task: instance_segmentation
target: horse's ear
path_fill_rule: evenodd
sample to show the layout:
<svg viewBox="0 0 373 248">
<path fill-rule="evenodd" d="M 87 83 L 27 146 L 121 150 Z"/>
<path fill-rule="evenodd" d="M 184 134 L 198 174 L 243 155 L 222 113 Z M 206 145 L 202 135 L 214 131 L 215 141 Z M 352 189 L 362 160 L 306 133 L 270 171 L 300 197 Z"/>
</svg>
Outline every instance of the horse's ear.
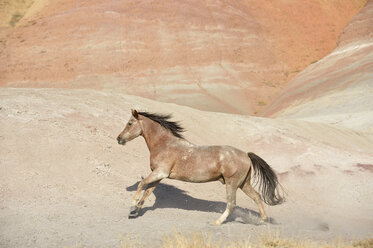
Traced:
<svg viewBox="0 0 373 248">
<path fill-rule="evenodd" d="M 132 109 L 131 111 L 134 118 L 138 119 L 138 114 L 137 110 Z"/>
</svg>

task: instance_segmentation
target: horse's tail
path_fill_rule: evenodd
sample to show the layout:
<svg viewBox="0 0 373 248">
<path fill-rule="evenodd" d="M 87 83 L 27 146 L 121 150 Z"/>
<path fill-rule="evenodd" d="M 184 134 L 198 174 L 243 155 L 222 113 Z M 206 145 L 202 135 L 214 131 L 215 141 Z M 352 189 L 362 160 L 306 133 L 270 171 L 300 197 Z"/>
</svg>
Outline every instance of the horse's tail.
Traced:
<svg viewBox="0 0 373 248">
<path fill-rule="evenodd" d="M 280 204 L 284 202 L 284 197 L 280 195 L 279 188 L 281 186 L 278 181 L 277 177 L 275 173 L 269 165 L 261 158 L 255 154 L 249 152 L 248 155 L 252 162 L 254 171 L 253 170 L 253 174 L 254 178 L 257 178 L 259 185 L 259 190 L 261 191 L 261 195 L 264 202 L 269 205 L 276 205 Z"/>
</svg>

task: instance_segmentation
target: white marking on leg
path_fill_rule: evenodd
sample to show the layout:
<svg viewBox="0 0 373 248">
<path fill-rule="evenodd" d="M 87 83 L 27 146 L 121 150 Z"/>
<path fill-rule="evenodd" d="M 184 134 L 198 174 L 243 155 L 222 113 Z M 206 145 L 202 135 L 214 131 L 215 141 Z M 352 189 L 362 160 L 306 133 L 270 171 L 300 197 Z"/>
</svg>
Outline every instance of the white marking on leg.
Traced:
<svg viewBox="0 0 373 248">
<path fill-rule="evenodd" d="M 230 209 L 229 211 L 228 207 L 220 217 L 219 219 L 214 222 L 214 225 L 220 225 L 226 220 L 230 213 Z"/>
</svg>

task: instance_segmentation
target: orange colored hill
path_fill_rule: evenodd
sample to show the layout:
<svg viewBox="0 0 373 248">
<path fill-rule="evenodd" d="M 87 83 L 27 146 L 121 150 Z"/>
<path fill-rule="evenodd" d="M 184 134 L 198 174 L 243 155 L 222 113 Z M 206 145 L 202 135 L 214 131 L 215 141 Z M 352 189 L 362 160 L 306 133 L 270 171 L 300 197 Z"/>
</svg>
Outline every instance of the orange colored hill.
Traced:
<svg viewBox="0 0 373 248">
<path fill-rule="evenodd" d="M 316 63 L 312 64 L 294 78 L 277 98 L 263 111 L 262 115 L 265 116 L 307 120 L 317 122 L 325 122 L 329 124 L 346 127 L 365 132 L 373 132 L 372 124 L 373 120 L 373 86 L 372 82 L 373 74 L 373 1 L 369 1 L 362 11 L 354 17 L 344 30 L 339 40 L 337 48 L 330 54 Z"/>
<path fill-rule="evenodd" d="M 362 8 L 366 1 L 361 0 L 261 1 L 152 1 L 84 1 L 70 0 L 50 1 L 36 0 L 16 26 L 3 38 L 5 47 L 0 55 L 0 85 L 12 87 L 49 87 L 106 89 L 146 97 L 157 100 L 182 104 L 205 110 L 238 113 L 254 113 L 269 103 L 275 94 L 295 75 L 311 63 L 318 60 L 333 50 L 339 35 L 348 21 Z"/>
</svg>

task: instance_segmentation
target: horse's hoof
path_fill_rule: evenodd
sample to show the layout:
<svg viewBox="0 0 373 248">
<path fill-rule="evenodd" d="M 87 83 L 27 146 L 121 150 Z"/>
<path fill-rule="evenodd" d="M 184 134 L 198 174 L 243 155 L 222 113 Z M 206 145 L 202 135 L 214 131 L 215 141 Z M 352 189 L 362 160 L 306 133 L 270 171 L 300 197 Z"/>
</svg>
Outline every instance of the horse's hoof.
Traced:
<svg viewBox="0 0 373 248">
<path fill-rule="evenodd" d="M 133 219 L 138 217 L 138 213 L 137 212 L 135 213 L 131 213 L 128 215 L 128 219 Z"/>
<path fill-rule="evenodd" d="M 131 219 L 138 217 L 139 213 L 139 209 L 140 210 L 138 207 L 134 206 L 133 205 L 130 209 L 130 214 L 129 212 L 128 218 Z"/>
<path fill-rule="evenodd" d="M 221 224 L 221 222 L 217 221 L 216 221 L 211 224 L 215 226 L 220 226 Z"/>
<path fill-rule="evenodd" d="M 264 218 L 266 219 L 261 219 L 259 223 L 261 225 L 267 224 L 268 222 L 268 218 Z"/>
</svg>

